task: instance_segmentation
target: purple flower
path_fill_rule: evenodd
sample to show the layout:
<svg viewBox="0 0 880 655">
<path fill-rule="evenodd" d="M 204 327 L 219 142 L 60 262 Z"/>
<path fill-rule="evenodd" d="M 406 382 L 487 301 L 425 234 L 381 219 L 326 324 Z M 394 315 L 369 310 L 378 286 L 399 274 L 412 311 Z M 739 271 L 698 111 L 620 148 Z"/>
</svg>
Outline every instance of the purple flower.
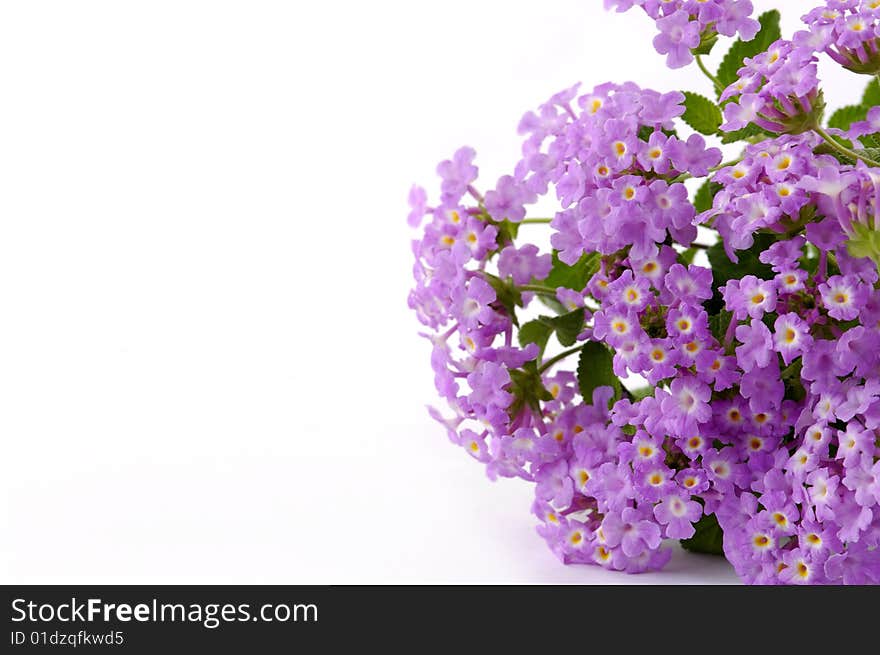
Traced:
<svg viewBox="0 0 880 655">
<path fill-rule="evenodd" d="M 612 548 L 619 546 L 627 557 L 635 557 L 648 549 L 655 549 L 659 547 L 661 540 L 661 532 L 657 523 L 647 519 L 645 513 L 641 510 L 629 507 L 622 510 L 620 514 L 612 513 L 606 514 L 601 527 L 606 545 Z"/>
<path fill-rule="evenodd" d="M 757 34 L 760 28 L 760 22 L 750 17 L 754 10 L 751 0 L 729 0 L 723 3 L 724 14 L 715 24 L 715 28 L 720 35 L 731 36 L 738 32 L 740 37 L 744 41 L 751 41 Z"/>
<path fill-rule="evenodd" d="M 472 405 L 479 405 L 487 409 L 493 407 L 506 408 L 513 399 L 513 395 L 504 390 L 510 382 L 510 376 L 507 368 L 492 362 L 481 362 L 474 371 L 467 376 L 467 380 L 472 390 L 469 396 L 469 400 Z"/>
<path fill-rule="evenodd" d="M 770 332 L 764 323 L 754 318 L 749 325 L 739 325 L 735 331 L 736 338 L 742 345 L 736 348 L 737 361 L 745 373 L 755 368 L 762 368 L 768 365 L 772 351 L 772 344 Z"/>
<path fill-rule="evenodd" d="M 724 109 L 724 117 L 726 122 L 720 128 L 725 131 L 733 131 L 741 129 L 757 119 L 758 113 L 764 106 L 764 102 L 758 94 L 747 94 L 740 97 L 738 101 L 726 105 Z"/>
<path fill-rule="evenodd" d="M 512 245 L 505 248 L 501 251 L 498 262 L 498 270 L 502 277 L 511 277 L 516 285 L 526 285 L 534 278 L 539 280 L 547 277 L 552 267 L 552 259 L 550 254 L 539 255 L 539 248 L 531 244 L 527 244 L 518 249 Z"/>
<path fill-rule="evenodd" d="M 785 566 L 780 573 L 780 580 L 785 583 L 792 584 L 815 584 L 821 582 L 824 577 L 824 570 L 820 565 L 814 562 L 814 558 L 804 549 L 797 548 L 787 552 L 783 556 L 783 561 Z"/>
<path fill-rule="evenodd" d="M 719 148 L 706 148 L 706 140 L 700 134 L 692 134 L 685 143 L 673 137 L 669 140 L 668 149 L 670 158 L 676 170 L 689 172 L 695 176 L 701 177 L 707 175 L 710 168 L 715 166 L 721 162 L 722 154 Z"/>
<path fill-rule="evenodd" d="M 871 452 L 873 456 L 875 436 L 873 431 L 869 431 L 856 421 L 851 421 L 847 425 L 845 430 L 837 432 L 838 448 L 836 458 L 842 460 L 845 467 L 859 465 L 865 455 Z"/>
<path fill-rule="evenodd" d="M 812 344 L 812 338 L 809 333 L 809 329 L 806 323 L 796 313 L 786 313 L 778 317 L 774 325 L 774 344 L 776 351 L 781 354 L 786 366 Z"/>
<path fill-rule="evenodd" d="M 441 199 L 444 204 L 454 205 L 458 203 L 467 190 L 469 185 L 476 180 L 478 173 L 478 168 L 472 164 L 476 154 L 471 147 L 461 147 L 453 156 L 451 160 L 446 160 L 440 163 L 437 168 L 437 173 L 441 178 Z"/>
<path fill-rule="evenodd" d="M 741 301 L 748 316 L 754 319 L 760 319 L 766 313 L 772 312 L 776 309 L 777 299 L 774 283 L 770 281 L 761 280 L 751 275 L 746 275 L 739 282 L 739 293 L 741 297 Z"/>
<path fill-rule="evenodd" d="M 407 219 L 410 226 L 416 229 L 420 225 L 424 216 L 427 212 L 427 195 L 425 190 L 421 187 L 413 185 L 409 193 L 408 200 L 410 208 L 410 212 Z"/>
<path fill-rule="evenodd" d="M 823 303 L 831 317 L 843 321 L 851 320 L 857 317 L 866 300 L 865 290 L 860 281 L 853 276 L 833 276 L 818 287 Z"/>
<path fill-rule="evenodd" d="M 680 68 L 689 64 L 694 59 L 690 49 L 696 48 L 700 42 L 700 31 L 698 23 L 691 23 L 686 11 L 678 11 L 657 21 L 657 25 L 661 32 L 655 37 L 653 43 L 658 53 L 667 55 L 667 65 L 671 68 Z"/>
<path fill-rule="evenodd" d="M 525 217 L 526 211 L 524 205 L 532 202 L 532 195 L 520 187 L 512 176 L 506 175 L 499 178 L 496 188 L 485 193 L 485 208 L 495 221 L 508 220 L 514 222 L 522 221 Z"/>
<path fill-rule="evenodd" d="M 540 500 L 544 500 L 560 507 L 564 507 L 570 504 L 573 497 L 573 482 L 569 474 L 567 461 L 563 459 L 539 466 L 535 475 L 536 487 L 536 497 Z"/>
<path fill-rule="evenodd" d="M 710 388 L 696 378 L 676 378 L 671 384 L 669 395 L 663 399 L 662 406 L 668 428 L 672 434 L 683 436 L 699 431 L 699 424 L 708 421 L 712 414 L 708 401 L 711 396 Z"/>
<path fill-rule="evenodd" d="M 711 298 L 712 294 L 711 290 L 712 276 L 711 270 L 700 266 L 691 265 L 686 269 L 680 264 L 674 264 L 669 270 L 664 280 L 666 288 L 673 297 L 683 303 L 696 304 L 704 300 Z"/>
<path fill-rule="evenodd" d="M 463 323 L 468 326 L 485 325 L 491 323 L 496 315 L 490 304 L 496 300 L 495 290 L 484 280 L 480 277 L 473 277 L 469 282 L 466 288 L 459 294 L 460 300 L 459 314 Z"/>
<path fill-rule="evenodd" d="M 671 495 L 654 507 L 653 512 L 655 517 L 660 524 L 665 526 L 666 536 L 673 539 L 688 539 L 695 534 L 694 524 L 702 514 L 702 508 L 700 504 L 694 501 L 687 500 L 677 495 Z"/>
</svg>

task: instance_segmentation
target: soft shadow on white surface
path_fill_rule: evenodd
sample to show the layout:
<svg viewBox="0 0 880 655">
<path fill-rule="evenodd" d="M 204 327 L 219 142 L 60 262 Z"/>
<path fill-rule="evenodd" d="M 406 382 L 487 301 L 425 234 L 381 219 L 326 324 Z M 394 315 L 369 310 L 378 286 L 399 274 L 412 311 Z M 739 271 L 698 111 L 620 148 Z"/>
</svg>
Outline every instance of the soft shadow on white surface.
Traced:
<svg viewBox="0 0 880 655">
<path fill-rule="evenodd" d="M 413 435 L 402 449 L 385 449 L 379 457 L 364 454 L 337 457 L 248 450 L 223 454 L 179 452 L 175 460 L 95 452 L 88 467 L 63 459 L 43 461 L 41 481 L 18 482 L 10 491 L 5 525 L 15 526 L 0 546 L 4 564 L 0 576 L 5 583 L 305 583 L 500 583 L 631 584 L 734 583 L 737 579 L 724 560 L 676 552 L 665 572 L 637 576 L 608 572 L 592 566 L 562 566 L 534 532 L 528 485 L 511 480 L 491 485 L 476 465 L 448 447 L 440 434 Z"/>
</svg>

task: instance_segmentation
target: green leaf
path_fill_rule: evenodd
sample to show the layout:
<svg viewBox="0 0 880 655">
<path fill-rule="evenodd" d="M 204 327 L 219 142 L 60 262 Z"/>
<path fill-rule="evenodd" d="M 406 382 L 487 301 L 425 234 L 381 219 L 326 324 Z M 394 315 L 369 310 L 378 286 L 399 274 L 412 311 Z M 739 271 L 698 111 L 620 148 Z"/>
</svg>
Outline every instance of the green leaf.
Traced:
<svg viewBox="0 0 880 655">
<path fill-rule="evenodd" d="M 486 274 L 485 279 L 495 291 L 496 295 L 496 301 L 492 304 L 505 311 L 515 325 L 519 325 L 516 315 L 515 308 L 523 305 L 521 293 L 513 283 L 512 280 L 504 280 L 492 275 Z"/>
<path fill-rule="evenodd" d="M 866 148 L 862 149 L 855 149 L 854 152 L 859 155 L 873 160 L 874 161 L 880 161 L 880 148 Z"/>
<path fill-rule="evenodd" d="M 852 105 L 838 109 L 831 117 L 828 122 L 828 127 L 840 129 L 845 131 L 849 129 L 852 124 L 856 122 L 865 120 L 869 107 L 862 105 Z"/>
<path fill-rule="evenodd" d="M 555 289 L 559 287 L 564 287 L 578 291 L 582 291 L 592 277 L 599 269 L 601 257 L 598 253 L 585 253 L 574 265 L 570 266 L 559 260 L 557 251 L 552 252 L 552 270 L 546 279 L 538 282 L 542 285 Z"/>
<path fill-rule="evenodd" d="M 553 328 L 541 320 L 535 320 L 528 322 L 522 325 L 518 332 L 518 338 L 521 348 L 531 343 L 534 343 L 538 345 L 542 354 L 550 337 L 553 332 Z"/>
<path fill-rule="evenodd" d="M 677 258 L 677 262 L 685 266 L 690 266 L 693 262 L 696 255 L 700 249 L 695 247 L 691 247 L 678 254 Z"/>
<path fill-rule="evenodd" d="M 710 514 L 701 518 L 695 525 L 696 533 L 689 539 L 679 541 L 683 548 L 688 551 L 692 552 L 716 555 L 723 555 L 723 532 L 714 514 Z"/>
<path fill-rule="evenodd" d="M 566 307 L 554 297 L 543 294 L 538 294 L 538 299 L 544 306 L 558 314 L 563 314 L 568 311 Z"/>
<path fill-rule="evenodd" d="M 719 343 L 723 343 L 727 330 L 732 319 L 732 313 L 723 309 L 722 311 L 714 315 L 709 318 L 709 324 L 711 333 Z"/>
<path fill-rule="evenodd" d="M 514 242 L 517 237 L 520 224 L 505 219 L 500 222 L 494 223 L 498 231 L 496 239 L 499 249 L 502 249 L 506 246 Z"/>
<path fill-rule="evenodd" d="M 753 123 L 749 123 L 746 127 L 736 131 L 723 133 L 722 140 L 721 138 L 723 144 L 728 144 L 740 141 L 746 141 L 758 136 L 766 135 L 766 132 L 758 126 Z"/>
<path fill-rule="evenodd" d="M 722 114 L 717 105 L 707 98 L 698 94 L 684 91 L 685 99 L 684 103 L 685 111 L 681 118 L 696 131 L 705 135 L 715 135 L 722 122 Z"/>
<path fill-rule="evenodd" d="M 601 386 L 610 386 L 614 391 L 615 398 L 619 398 L 621 391 L 621 383 L 613 371 L 613 356 L 606 346 L 598 342 L 588 342 L 582 347 L 577 369 L 577 375 L 580 392 L 586 404 L 591 404 L 594 390 Z"/>
<path fill-rule="evenodd" d="M 758 19 L 761 25 L 761 29 L 752 41 L 746 42 L 739 39 L 735 42 L 722 61 L 716 76 L 721 84 L 721 88 L 716 88 L 716 92 L 720 95 L 728 86 L 738 80 L 737 71 L 742 68 L 744 59 L 753 57 L 767 50 L 773 43 L 781 38 L 780 19 L 780 12 L 773 10 L 763 14 Z"/>
<path fill-rule="evenodd" d="M 735 253 L 740 262 L 733 263 L 728 257 L 721 241 L 719 241 L 708 248 L 707 253 L 713 272 L 713 283 L 716 287 L 722 286 L 730 279 L 739 279 L 746 275 L 754 275 L 759 278 L 768 279 L 773 278 L 773 272 L 769 265 L 760 262 L 759 255 L 775 241 L 774 235 L 768 234 L 755 234 L 753 245 L 749 248 Z"/>
<path fill-rule="evenodd" d="M 549 401 L 554 398 L 544 386 L 535 360 L 526 363 L 521 369 L 510 369 L 511 382 L 508 388 L 509 392 L 515 397 L 508 409 L 508 413 L 512 420 L 526 407 L 537 413 L 541 412 L 541 401 Z"/>
<path fill-rule="evenodd" d="M 656 387 L 650 386 L 642 387 L 630 391 L 629 394 L 634 399 L 638 401 L 648 397 L 653 396 Z"/>
<path fill-rule="evenodd" d="M 758 258 L 761 252 L 767 249 L 775 240 L 775 235 L 759 233 L 755 235 L 753 245 L 748 249 L 735 252 L 740 262 L 734 263 L 728 258 L 721 240 L 709 247 L 706 253 L 712 267 L 714 296 L 705 306 L 710 316 L 721 312 L 724 306 L 719 290 L 729 279 L 739 279 L 746 275 L 753 275 L 759 278 L 768 279 L 774 277 L 771 267 L 761 262 Z"/>
<path fill-rule="evenodd" d="M 722 188 L 721 184 L 715 183 L 708 180 L 700 186 L 695 195 L 693 203 L 697 213 L 702 213 L 712 208 L 715 195 Z"/>
<path fill-rule="evenodd" d="M 821 143 L 814 149 L 814 153 L 820 155 L 830 155 L 836 158 L 841 163 L 845 165 L 854 165 L 855 161 L 851 158 L 841 153 L 837 150 L 826 143 Z M 841 144 L 846 145 L 846 143 L 844 139 L 837 137 L 837 139 Z"/>
<path fill-rule="evenodd" d="M 584 330 L 584 310 L 580 308 L 571 312 L 555 317 L 540 316 L 539 320 L 556 332 L 557 337 L 561 345 L 565 347 L 569 347 L 575 344 L 578 336 Z"/>
<path fill-rule="evenodd" d="M 862 100 L 862 104 L 868 106 L 869 108 L 875 106 L 880 105 L 880 82 L 875 78 L 870 81 L 865 90 Z"/>
<path fill-rule="evenodd" d="M 718 40 L 718 34 L 713 31 L 715 30 L 706 30 L 701 36 L 701 41 L 699 45 L 691 50 L 692 54 L 697 55 L 709 55 L 714 47 Z"/>
<path fill-rule="evenodd" d="M 859 137 L 859 141 L 867 148 L 880 148 L 880 133 L 874 133 Z"/>
</svg>

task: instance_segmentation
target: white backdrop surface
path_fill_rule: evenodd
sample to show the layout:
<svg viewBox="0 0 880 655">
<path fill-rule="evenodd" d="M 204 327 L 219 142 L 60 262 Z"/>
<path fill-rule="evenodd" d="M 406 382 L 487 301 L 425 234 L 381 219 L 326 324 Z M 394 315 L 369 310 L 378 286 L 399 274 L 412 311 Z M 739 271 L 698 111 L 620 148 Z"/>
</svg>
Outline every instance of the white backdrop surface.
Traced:
<svg viewBox="0 0 880 655">
<path fill-rule="evenodd" d="M 631 576 L 558 564 L 534 532 L 528 484 L 508 480 L 490 485 L 480 467 L 449 443 L 423 410 L 434 398 L 428 343 L 415 336 L 418 326 L 406 307 L 411 261 L 405 197 L 411 183 L 435 184 L 434 167 L 462 144 L 473 145 L 487 185 L 514 165 L 519 147 L 514 129 L 522 113 L 575 81 L 631 80 L 660 89 L 711 90 L 695 70 L 669 71 L 652 49 L 653 24 L 644 15 L 605 13 L 600 0 L 392 2 L 83 1 L 0 4 L 0 266 L 0 583 L 281 583 L 490 582 L 647 583 L 736 582 L 724 561 L 677 552 L 665 573 Z M 824 63 L 827 91 L 835 106 L 858 98 L 862 82 Z M 760 10 L 783 4 L 788 32 L 813 2 L 754 2 Z"/>
</svg>

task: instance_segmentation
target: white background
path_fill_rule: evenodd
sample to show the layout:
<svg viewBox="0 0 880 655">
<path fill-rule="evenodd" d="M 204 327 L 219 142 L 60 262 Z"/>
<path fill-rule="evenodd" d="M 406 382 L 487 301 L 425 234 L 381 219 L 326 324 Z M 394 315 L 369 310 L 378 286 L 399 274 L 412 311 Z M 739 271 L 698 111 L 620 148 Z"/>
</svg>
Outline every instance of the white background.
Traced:
<svg viewBox="0 0 880 655">
<path fill-rule="evenodd" d="M 427 345 L 405 305 L 411 266 L 405 195 L 414 181 L 435 189 L 434 166 L 463 143 L 477 147 L 484 188 L 515 164 L 519 147 L 515 131 L 520 115 L 570 83 L 628 79 L 660 89 L 711 90 L 694 68 L 670 72 L 652 49 L 653 24 L 641 13 L 608 14 L 599 0 L 392 2 L 270 2 L 262 1 L 34 2 L 0 4 L 0 501 L 0 583 L 661 582 L 736 581 L 724 561 L 678 553 L 664 574 L 632 576 L 558 564 L 534 532 L 529 485 L 515 481 L 487 482 L 481 467 L 453 447 L 423 409 L 434 397 Z M 858 98 L 863 80 L 835 71 L 826 85 L 833 107 Z M 760 10 L 783 3 L 789 32 L 813 2 L 755 2 Z"/>
</svg>

